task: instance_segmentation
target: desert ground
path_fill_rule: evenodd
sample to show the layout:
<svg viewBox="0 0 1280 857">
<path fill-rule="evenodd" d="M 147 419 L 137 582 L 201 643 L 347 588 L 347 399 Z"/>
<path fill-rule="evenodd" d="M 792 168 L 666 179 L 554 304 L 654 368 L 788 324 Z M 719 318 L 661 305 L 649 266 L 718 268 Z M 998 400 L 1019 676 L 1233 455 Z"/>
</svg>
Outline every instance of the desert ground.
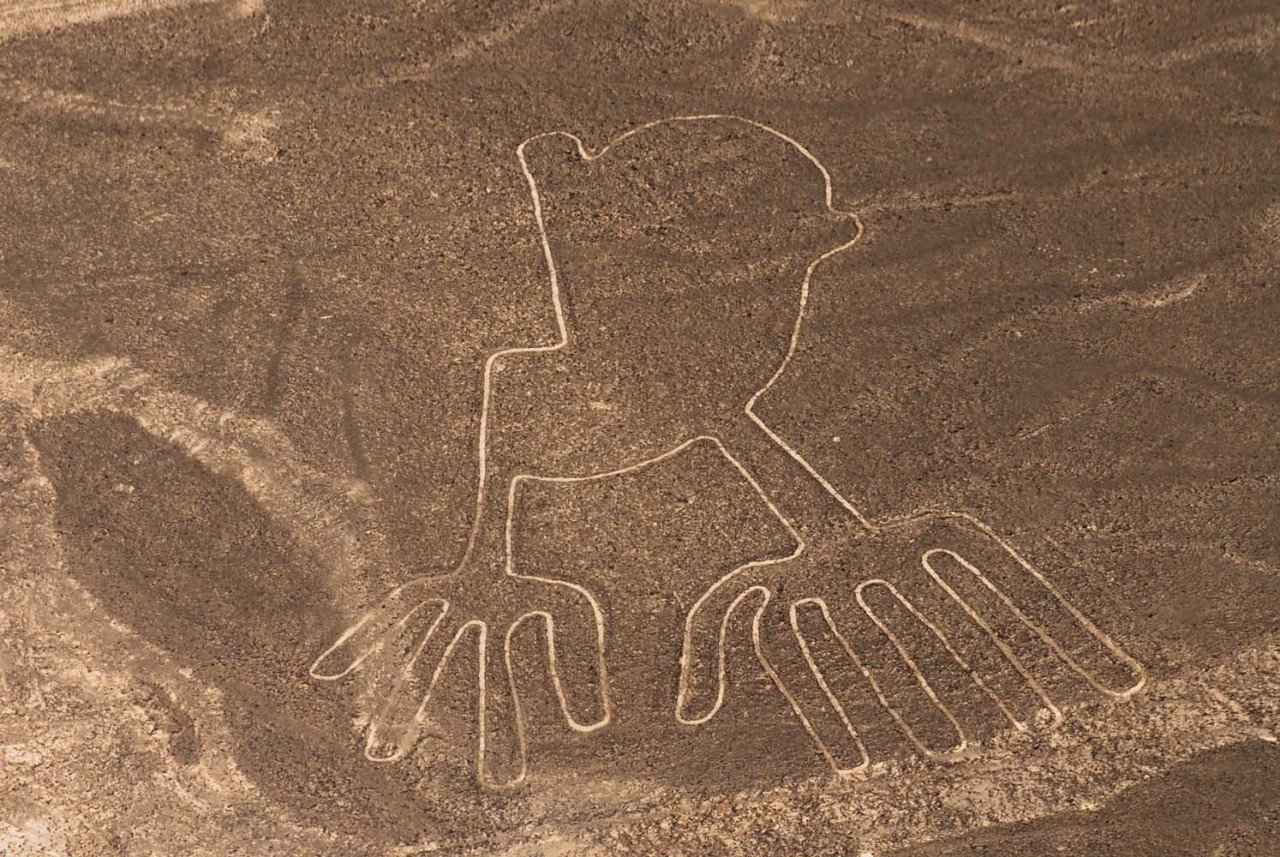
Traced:
<svg viewBox="0 0 1280 857">
<path fill-rule="evenodd" d="M 1136 2 L 713 0 L 672 2 L 345 0 L 0 0 L 0 855 L 142 855 L 930 855 L 1280 856 L 1280 7 L 1267 0 Z"/>
</svg>

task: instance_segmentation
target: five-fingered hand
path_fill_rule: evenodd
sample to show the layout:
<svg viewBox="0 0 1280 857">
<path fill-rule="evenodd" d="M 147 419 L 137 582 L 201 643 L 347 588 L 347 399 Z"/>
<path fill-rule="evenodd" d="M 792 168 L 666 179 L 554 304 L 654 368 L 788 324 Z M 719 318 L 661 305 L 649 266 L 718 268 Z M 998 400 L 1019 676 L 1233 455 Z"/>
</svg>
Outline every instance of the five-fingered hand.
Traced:
<svg viewBox="0 0 1280 857">
<path fill-rule="evenodd" d="M 310 668 L 312 677 L 334 681 L 360 670 L 365 675 L 373 710 L 368 723 L 365 756 L 374 761 L 397 761 L 413 748 L 430 716 L 429 703 L 449 663 L 460 647 L 472 646 L 476 657 L 476 771 L 481 784 L 496 788 L 519 784 L 527 775 L 525 720 L 512 663 L 512 646 L 516 633 L 528 622 L 541 625 L 546 645 L 546 664 L 566 722 L 575 732 L 589 733 L 608 724 L 611 714 L 604 657 L 604 620 L 598 604 L 586 590 L 566 582 L 508 574 L 499 569 L 463 568 L 449 575 L 417 578 L 392 590 L 321 655 Z"/>
<path fill-rule="evenodd" d="M 688 612 L 675 717 L 689 726 L 714 718 L 726 699 L 725 637 L 733 614 L 742 606 L 753 608 L 752 633 L 759 663 L 791 705 L 822 756 L 837 773 L 856 773 L 871 764 L 853 697 L 874 700 L 913 749 L 930 758 L 959 758 L 973 742 L 973 724 L 1000 718 L 1019 732 L 1038 719 L 1055 724 L 1061 720 L 1060 695 L 1069 692 L 1071 677 L 1105 696 L 1124 700 L 1139 690 L 1145 681 L 1144 668 L 1070 603 L 1052 583 L 981 522 L 965 514 L 939 512 L 918 515 L 871 531 L 841 547 L 835 567 L 803 555 L 744 566 L 716 582 Z"/>
</svg>

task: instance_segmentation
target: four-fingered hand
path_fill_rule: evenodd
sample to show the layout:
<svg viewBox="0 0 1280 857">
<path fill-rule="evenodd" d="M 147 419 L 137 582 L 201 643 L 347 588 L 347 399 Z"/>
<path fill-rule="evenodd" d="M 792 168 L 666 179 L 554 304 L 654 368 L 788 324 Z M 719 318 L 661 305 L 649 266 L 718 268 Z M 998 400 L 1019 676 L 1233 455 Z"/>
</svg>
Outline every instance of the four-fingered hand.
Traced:
<svg viewBox="0 0 1280 857">
<path fill-rule="evenodd" d="M 837 773 L 856 773 L 871 763 L 849 696 L 863 694 L 875 700 L 914 749 L 929 758 L 960 758 L 974 741 L 966 725 L 982 715 L 963 708 L 981 708 L 1020 731 L 1039 718 L 1055 724 L 1063 718 L 1056 696 L 1067 691 L 1070 675 L 1103 695 L 1122 700 L 1136 693 L 1145 682 L 1144 668 L 1079 611 L 1043 575 L 981 522 L 963 513 L 925 513 L 871 530 L 839 549 L 838 559 L 805 557 L 803 549 L 787 559 L 748 564 L 724 577 L 703 595 L 687 615 L 675 715 L 680 722 L 692 726 L 712 719 L 725 702 L 725 637 L 732 615 L 742 607 L 753 607 L 752 632 L 759 663 L 791 705 L 820 753 Z M 891 687 L 886 679 L 894 672 L 910 678 Z M 815 697 L 798 691 L 805 684 L 820 690 Z"/>
<path fill-rule="evenodd" d="M 449 575 L 417 578 L 392 590 L 321 655 L 310 668 L 312 677 L 334 681 L 360 670 L 365 676 L 373 710 L 367 728 L 365 756 L 373 761 L 395 761 L 414 747 L 429 716 L 429 703 L 452 657 L 464 646 L 474 646 L 477 738 L 476 767 L 480 782 L 490 787 L 518 785 L 527 775 L 525 719 L 511 661 L 514 636 L 527 623 L 540 624 L 546 645 L 547 667 L 567 725 L 576 732 L 589 733 L 608 724 L 611 714 L 604 657 L 604 621 L 598 604 L 586 590 L 566 582 L 508 574 L 499 569 L 463 568 Z"/>
</svg>

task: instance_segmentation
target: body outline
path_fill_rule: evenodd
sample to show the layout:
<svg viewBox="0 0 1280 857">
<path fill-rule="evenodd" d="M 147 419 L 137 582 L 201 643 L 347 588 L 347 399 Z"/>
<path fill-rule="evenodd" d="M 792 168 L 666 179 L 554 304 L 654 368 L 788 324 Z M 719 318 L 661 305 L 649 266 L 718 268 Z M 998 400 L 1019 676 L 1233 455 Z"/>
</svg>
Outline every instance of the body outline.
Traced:
<svg viewBox="0 0 1280 857">
<path fill-rule="evenodd" d="M 673 716 L 681 726 L 698 726 L 711 720 L 723 706 L 725 694 L 725 638 L 730 620 L 742 602 L 756 594 L 765 597 L 752 618 L 753 647 L 760 663 L 832 770 L 838 774 L 862 773 L 870 764 L 869 756 L 840 702 L 827 686 L 799 628 L 796 607 L 805 602 L 820 608 L 846 651 L 853 652 L 830 620 L 821 597 L 800 598 L 789 609 L 790 624 L 808 665 L 862 756 L 859 765 L 841 768 L 766 654 L 759 625 L 773 593 L 759 584 L 746 588 L 732 601 L 719 626 L 717 698 L 709 711 L 699 716 L 686 716 L 693 618 L 718 587 L 751 570 L 789 563 L 803 555 L 808 546 L 800 531 L 717 434 L 698 433 L 653 456 L 618 467 L 574 476 L 551 476 L 516 472 L 507 483 L 503 541 L 503 574 L 508 577 L 567 587 L 589 600 L 596 624 L 597 664 L 602 715 L 592 722 L 580 722 L 571 714 L 556 665 L 553 617 L 545 611 L 527 610 L 508 627 L 504 641 L 520 758 L 518 776 L 507 782 L 494 781 L 485 774 L 485 657 L 488 635 L 485 621 L 470 620 L 456 631 L 416 713 L 420 717 L 452 651 L 473 628 L 478 630 L 479 659 L 477 772 L 482 785 L 497 788 L 519 785 L 528 775 L 525 730 L 518 692 L 511 674 L 511 636 L 529 619 L 542 619 L 547 635 L 548 667 L 561 710 L 570 728 L 581 734 L 593 733 L 612 722 L 613 710 L 605 658 L 606 618 L 594 596 L 582 586 L 565 580 L 515 572 L 513 540 L 514 515 L 520 488 L 527 483 L 570 484 L 599 481 L 637 472 L 667 460 L 700 443 L 713 445 L 756 493 L 794 541 L 794 549 L 785 556 L 749 561 L 723 575 L 685 612 L 678 687 Z M 500 348 L 484 358 L 477 449 L 477 492 L 467 543 L 454 571 L 467 567 L 482 533 L 488 496 L 489 439 L 493 376 L 505 357 L 562 352 L 571 344 L 557 265 L 546 224 L 541 193 L 526 156 L 529 144 L 557 136 L 572 141 L 583 164 L 597 161 L 622 142 L 649 129 L 669 124 L 703 122 L 735 122 L 760 130 L 788 144 L 821 173 L 825 212 L 854 225 L 853 236 L 809 261 L 804 270 L 795 317 L 785 354 L 764 385 L 750 395 L 742 410 L 750 422 L 793 461 L 865 531 L 873 535 L 931 517 L 960 519 L 989 537 L 1027 571 L 1092 635 L 1137 675 L 1136 683 L 1119 693 L 1101 686 L 1053 640 L 1051 635 L 1026 616 L 977 569 L 956 557 L 1018 614 L 1019 619 L 1100 692 L 1117 699 L 1129 699 L 1146 684 L 1146 669 L 1066 599 L 1056 587 L 988 526 L 967 512 L 929 507 L 879 521 L 865 517 L 853 503 L 755 412 L 756 403 L 784 377 L 797 351 L 808 308 L 813 274 L 821 263 L 856 246 L 866 231 L 859 214 L 834 207 L 832 174 L 809 149 L 789 135 L 762 122 L 731 113 L 701 113 L 662 118 L 633 126 L 593 151 L 575 133 L 549 130 L 526 138 L 515 150 L 529 192 L 547 273 L 556 326 L 556 341 L 551 344 Z M 354 672 L 377 649 L 371 649 L 339 673 L 319 672 L 319 665 L 374 617 L 371 609 L 313 661 L 308 671 L 314 679 L 335 680 Z M 1045 702 L 1057 723 L 1063 716 L 1017 657 L 985 623 L 981 627 Z M 885 627 L 861 598 L 864 586 L 884 583 L 912 612 L 918 612 L 887 582 L 873 578 L 857 588 L 857 601 L 882 631 Z M 925 676 L 907 656 L 915 678 L 953 724 L 956 720 L 937 699 Z M 926 558 L 921 560 L 927 573 L 974 618 L 974 611 L 935 573 Z M 885 707 L 901 725 L 902 717 L 885 698 L 868 671 L 858 662 Z M 400 758 L 371 756 L 372 734 L 365 755 L 373 761 L 389 761 Z M 938 755 L 913 739 L 912 743 L 929 757 Z M 955 751 L 962 752 L 967 742 L 957 723 L 961 741 Z M 1005 711 L 1017 730 L 1026 726 Z M 956 658 L 945 637 L 929 625 Z"/>
</svg>

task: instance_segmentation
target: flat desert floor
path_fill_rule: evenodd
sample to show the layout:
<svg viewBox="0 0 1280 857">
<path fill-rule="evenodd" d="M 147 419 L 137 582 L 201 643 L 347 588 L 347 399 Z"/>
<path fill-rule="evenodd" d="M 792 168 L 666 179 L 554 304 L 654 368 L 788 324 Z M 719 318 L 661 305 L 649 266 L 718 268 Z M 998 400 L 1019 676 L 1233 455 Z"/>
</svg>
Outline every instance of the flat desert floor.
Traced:
<svg viewBox="0 0 1280 857">
<path fill-rule="evenodd" d="M 655 2 L 460 0 L 0 0 L 0 852 L 7 856 L 188 855 L 969 855 L 1280 856 L 1280 10 L 1272 0 L 1117 2 L 722 0 Z"/>
</svg>

